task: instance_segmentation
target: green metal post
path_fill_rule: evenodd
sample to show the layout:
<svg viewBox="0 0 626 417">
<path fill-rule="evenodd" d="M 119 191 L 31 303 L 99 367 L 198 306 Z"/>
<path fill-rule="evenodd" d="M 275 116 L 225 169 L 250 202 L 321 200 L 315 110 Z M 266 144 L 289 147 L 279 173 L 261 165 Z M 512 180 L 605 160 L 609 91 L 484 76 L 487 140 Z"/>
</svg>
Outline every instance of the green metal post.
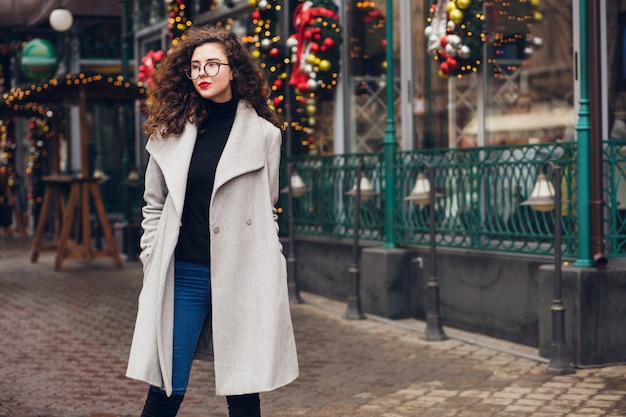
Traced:
<svg viewBox="0 0 626 417">
<path fill-rule="evenodd" d="M 394 76 L 393 53 L 393 0 L 386 0 L 386 11 L 387 15 L 386 26 L 386 59 L 387 63 L 386 74 L 387 81 L 386 85 L 387 93 L 387 116 L 385 134 L 383 142 L 384 150 L 385 212 L 385 239 L 384 248 L 395 248 L 394 229 L 395 201 L 395 186 L 396 182 L 394 166 L 395 164 L 397 145 L 395 129 L 394 98 Z"/>
<path fill-rule="evenodd" d="M 578 258 L 573 265 L 580 266 L 592 266 L 591 247 L 591 238 L 590 197 L 590 147 L 591 133 L 588 76 L 588 61 L 587 0 L 579 0 L 579 44 L 580 42 L 578 63 L 580 91 L 578 119 L 576 127 L 577 135 L 577 168 L 578 200 L 577 204 L 578 210 Z M 555 213 L 556 216 L 562 213 Z"/>
</svg>

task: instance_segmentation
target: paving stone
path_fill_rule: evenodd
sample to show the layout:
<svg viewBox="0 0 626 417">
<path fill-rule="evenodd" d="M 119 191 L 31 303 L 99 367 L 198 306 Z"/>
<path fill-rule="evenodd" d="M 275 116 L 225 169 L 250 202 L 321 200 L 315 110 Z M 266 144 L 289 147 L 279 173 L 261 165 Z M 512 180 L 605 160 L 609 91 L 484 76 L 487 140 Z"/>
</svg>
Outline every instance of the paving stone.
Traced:
<svg viewBox="0 0 626 417">
<path fill-rule="evenodd" d="M 578 369 L 574 375 L 556 376 L 545 373 L 547 361 L 537 356 L 535 349 L 445 327 L 449 340 L 438 342 L 423 341 L 424 322 L 410 319 L 394 321 L 370 315 L 364 320 L 344 320 L 345 303 L 302 292 L 304 303 L 291 306 L 301 369 L 301 376 L 292 384 L 261 396 L 264 417 L 572 417 L 626 417 L 626 366 Z M 141 283 L 141 266 L 136 262 L 126 262 L 117 270 L 109 259 L 85 260 L 66 260 L 61 271 L 53 271 L 54 253 L 42 253 L 37 263 L 30 263 L 30 241 L 0 236 L 0 417 L 128 417 L 140 415 L 148 386 L 124 377 Z M 226 400 L 214 395 L 214 374 L 210 363 L 194 362 L 187 395 L 179 413 L 180 417 L 227 417 Z"/>
</svg>

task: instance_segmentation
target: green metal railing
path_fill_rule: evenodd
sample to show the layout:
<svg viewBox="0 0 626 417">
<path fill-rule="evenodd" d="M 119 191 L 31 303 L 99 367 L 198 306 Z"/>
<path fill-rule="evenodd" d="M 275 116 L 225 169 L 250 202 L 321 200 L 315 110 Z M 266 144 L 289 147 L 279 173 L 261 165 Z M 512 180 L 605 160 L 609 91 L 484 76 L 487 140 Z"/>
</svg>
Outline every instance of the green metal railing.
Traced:
<svg viewBox="0 0 626 417">
<path fill-rule="evenodd" d="M 394 186 L 395 205 L 393 241 L 400 246 L 429 245 L 429 205 L 420 206 L 403 199 L 410 194 L 418 174 L 429 164 L 435 167 L 434 186 L 438 195 L 435 204 L 437 245 L 441 247 L 538 255 L 550 255 L 554 249 L 554 211 L 540 212 L 519 204 L 529 197 L 539 173 L 547 160 L 562 167 L 562 251 L 564 257 L 575 258 L 578 250 L 577 233 L 577 146 L 575 142 L 545 144 L 397 152 L 393 168 L 396 179 Z M 301 156 L 292 158 L 296 170 L 311 190 L 294 201 L 294 226 L 296 235 L 348 239 L 352 237 L 354 198 L 344 194 L 354 186 L 357 164 L 363 161 L 364 171 L 379 194 L 361 205 L 359 239 L 385 242 L 384 161 L 382 153 L 369 154 L 347 154 L 328 156 Z M 605 204 L 605 223 L 606 254 L 612 256 L 626 256 L 626 141 L 607 141 L 604 146 Z"/>
<path fill-rule="evenodd" d="M 605 198 L 604 222 L 606 249 L 607 254 L 614 256 L 626 256 L 626 141 L 611 140 L 606 142 L 603 155 L 604 165 L 603 170 Z"/>
</svg>

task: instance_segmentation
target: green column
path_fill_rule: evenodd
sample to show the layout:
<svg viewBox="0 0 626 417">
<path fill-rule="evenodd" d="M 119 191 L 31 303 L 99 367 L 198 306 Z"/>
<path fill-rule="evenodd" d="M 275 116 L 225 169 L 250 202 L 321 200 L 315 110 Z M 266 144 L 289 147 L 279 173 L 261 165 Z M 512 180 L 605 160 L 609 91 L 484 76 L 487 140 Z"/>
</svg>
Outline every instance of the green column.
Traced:
<svg viewBox="0 0 626 417">
<path fill-rule="evenodd" d="M 590 198 L 590 132 L 591 128 L 590 118 L 588 74 L 587 7 L 587 0 L 579 0 L 579 32 L 580 42 L 578 63 L 579 67 L 579 75 L 580 93 L 578 119 L 576 127 L 577 135 L 577 154 L 578 214 L 578 259 L 573 263 L 577 266 L 592 266 L 591 247 L 591 229 L 590 208 L 589 204 Z"/>
<path fill-rule="evenodd" d="M 386 36 L 387 40 L 386 49 L 386 56 L 387 66 L 386 70 L 387 116 L 385 134 L 383 142 L 384 150 L 384 180 L 385 188 L 384 192 L 385 210 L 385 239 L 384 248 L 395 248 L 394 231 L 395 199 L 395 186 L 396 182 L 394 166 L 396 157 L 397 143 L 395 130 L 394 97 L 394 76 L 393 53 L 393 0 L 386 0 L 386 11 L 387 15 L 386 26 Z"/>
</svg>

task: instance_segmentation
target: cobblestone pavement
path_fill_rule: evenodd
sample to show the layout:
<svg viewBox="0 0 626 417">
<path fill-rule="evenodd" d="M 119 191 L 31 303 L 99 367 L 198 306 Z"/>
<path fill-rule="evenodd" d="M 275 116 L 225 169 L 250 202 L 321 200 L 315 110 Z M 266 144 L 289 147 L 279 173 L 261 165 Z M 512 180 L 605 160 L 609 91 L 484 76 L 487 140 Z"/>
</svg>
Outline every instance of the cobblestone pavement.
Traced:
<svg viewBox="0 0 626 417">
<path fill-rule="evenodd" d="M 489 417 L 626 416 L 626 366 L 578 369 L 572 375 L 556 376 L 545 374 L 546 360 L 536 357 L 534 349 L 445 328 L 450 339 L 440 342 L 422 341 L 423 323 L 416 320 L 391 321 L 371 316 L 364 320 L 344 320 L 345 304 L 303 292 L 304 303 L 292 307 L 301 371 L 300 377 L 289 386 L 261 395 L 264 417 L 342 417 L 347 416 L 380 417 L 446 416 Z M 129 262 L 117 270 L 109 259 L 85 260 L 65 260 L 62 271 L 54 272 L 52 252 L 43 253 L 37 263 L 30 263 L 30 240 L 0 236 L 0 417 L 122 417 L 139 416 L 147 388 L 144 384 L 124 377 L 138 294 L 141 283 L 141 268 L 137 262 Z M 193 367 L 189 390 L 180 412 L 181 417 L 227 416 L 225 400 L 213 394 L 213 375 L 210 363 L 196 362 Z"/>
</svg>

